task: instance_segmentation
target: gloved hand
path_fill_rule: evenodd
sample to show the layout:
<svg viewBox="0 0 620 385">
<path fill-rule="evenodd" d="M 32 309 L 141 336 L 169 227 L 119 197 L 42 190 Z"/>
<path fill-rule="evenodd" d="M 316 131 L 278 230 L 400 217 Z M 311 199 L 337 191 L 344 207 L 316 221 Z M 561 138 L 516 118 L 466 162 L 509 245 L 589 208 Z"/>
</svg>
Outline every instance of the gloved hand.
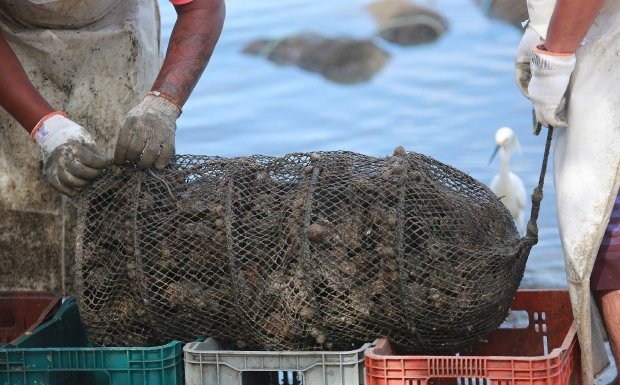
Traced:
<svg viewBox="0 0 620 385">
<path fill-rule="evenodd" d="M 521 41 L 518 47 L 515 59 L 515 72 L 517 84 L 524 96 L 528 97 L 528 93 L 527 89 L 531 78 L 530 63 L 534 46 L 541 41 L 540 35 L 529 25 L 525 30 L 525 31 Z"/>
<path fill-rule="evenodd" d="M 529 97 L 533 104 L 538 122 L 545 126 L 563 127 L 567 126 L 566 115 L 566 100 L 565 95 L 569 85 L 571 76 L 576 64 L 576 59 L 575 54 L 554 53 L 542 50 L 540 43 L 533 51 L 531 63 L 531 69 L 532 77 L 528 89 Z"/>
<path fill-rule="evenodd" d="M 176 125 L 176 120 L 182 112 L 176 104 L 164 97 L 149 93 L 140 104 L 132 109 L 128 114 L 120 131 L 116 146 L 114 160 L 116 164 L 120 165 L 127 161 L 138 162 L 139 169 L 146 169 L 154 166 L 158 169 L 163 169 L 169 162 L 174 152 L 174 148 Z"/>
<path fill-rule="evenodd" d="M 42 148 L 44 164 L 44 173 L 47 181 L 58 191 L 68 196 L 72 196 L 83 187 L 97 178 L 107 163 L 105 159 L 98 151 L 90 134 L 82 127 L 76 123 L 66 118 L 64 114 L 57 113 L 44 117 L 33 130 L 32 139 Z"/>
</svg>

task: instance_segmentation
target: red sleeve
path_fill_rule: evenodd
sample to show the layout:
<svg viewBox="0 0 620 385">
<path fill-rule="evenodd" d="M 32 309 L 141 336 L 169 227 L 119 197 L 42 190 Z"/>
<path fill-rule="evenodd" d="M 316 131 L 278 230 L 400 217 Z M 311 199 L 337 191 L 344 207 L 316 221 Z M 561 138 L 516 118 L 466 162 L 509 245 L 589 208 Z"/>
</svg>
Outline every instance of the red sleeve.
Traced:
<svg viewBox="0 0 620 385">
<path fill-rule="evenodd" d="M 191 2 L 194 0 L 170 0 L 170 2 L 174 5 L 183 5 Z"/>
</svg>

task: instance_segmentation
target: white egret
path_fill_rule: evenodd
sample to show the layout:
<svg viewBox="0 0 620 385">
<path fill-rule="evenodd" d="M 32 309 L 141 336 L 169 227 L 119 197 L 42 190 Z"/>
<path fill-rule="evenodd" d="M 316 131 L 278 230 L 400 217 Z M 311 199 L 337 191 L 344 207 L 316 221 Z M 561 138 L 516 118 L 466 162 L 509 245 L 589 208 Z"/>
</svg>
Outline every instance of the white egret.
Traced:
<svg viewBox="0 0 620 385">
<path fill-rule="evenodd" d="M 495 133 L 495 140 L 497 145 L 489 163 L 491 163 L 498 152 L 500 153 L 500 172 L 493 177 L 490 186 L 491 190 L 499 197 L 501 201 L 507 208 L 512 216 L 516 221 L 520 232 L 525 234 L 525 217 L 526 191 L 523 180 L 514 173 L 510 171 L 509 166 L 510 155 L 514 152 L 521 152 L 521 146 L 513 130 L 507 127 L 502 127 Z"/>
</svg>

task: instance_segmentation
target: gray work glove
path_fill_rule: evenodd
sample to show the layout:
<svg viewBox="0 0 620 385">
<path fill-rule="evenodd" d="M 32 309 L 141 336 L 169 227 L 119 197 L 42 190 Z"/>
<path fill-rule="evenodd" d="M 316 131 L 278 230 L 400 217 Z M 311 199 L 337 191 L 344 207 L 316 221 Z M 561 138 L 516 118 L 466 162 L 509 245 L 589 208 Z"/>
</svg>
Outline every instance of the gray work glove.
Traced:
<svg viewBox="0 0 620 385">
<path fill-rule="evenodd" d="M 119 165 L 127 161 L 137 162 L 139 169 L 146 169 L 153 166 L 157 169 L 165 168 L 174 153 L 176 122 L 182 111 L 175 104 L 164 97 L 148 94 L 141 103 L 129 112 L 120 131 L 115 151 L 114 162 Z"/>
<path fill-rule="evenodd" d="M 62 114 L 55 114 L 42 119 L 33 132 L 33 138 L 40 147 L 43 153 L 44 167 L 44 173 L 47 181 L 58 191 L 68 196 L 73 196 L 81 189 L 97 178 L 107 163 L 96 147 L 93 139 L 85 129 L 76 123 L 68 119 Z"/>
</svg>

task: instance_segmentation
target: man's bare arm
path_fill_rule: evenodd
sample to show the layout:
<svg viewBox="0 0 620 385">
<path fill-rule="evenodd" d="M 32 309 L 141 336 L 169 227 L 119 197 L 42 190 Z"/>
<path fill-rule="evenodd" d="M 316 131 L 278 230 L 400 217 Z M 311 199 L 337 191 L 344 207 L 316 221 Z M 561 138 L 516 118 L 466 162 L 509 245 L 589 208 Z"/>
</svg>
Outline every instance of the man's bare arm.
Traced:
<svg viewBox="0 0 620 385">
<path fill-rule="evenodd" d="M 211 56 L 220 35 L 223 26 L 225 14 L 225 7 L 224 0 L 196 0 L 185 5 L 175 6 L 178 16 L 170 40 L 163 66 L 152 88 L 153 91 L 158 91 L 173 99 L 179 106 L 183 106 L 202 74 Z"/>
<path fill-rule="evenodd" d="M 604 1 L 605 0 L 558 0 L 555 7 L 548 31 L 545 46 L 550 52 L 563 53 L 574 53 L 582 41 L 584 37 L 599 13 Z"/>
<path fill-rule="evenodd" d="M 53 107 L 45 100 L 33 86 L 15 54 L 5 38 L 0 30 L 0 67 L 3 71 L 0 75 L 0 105 L 10 114 L 30 133 L 37 123 L 46 115 L 54 111 Z"/>
</svg>

